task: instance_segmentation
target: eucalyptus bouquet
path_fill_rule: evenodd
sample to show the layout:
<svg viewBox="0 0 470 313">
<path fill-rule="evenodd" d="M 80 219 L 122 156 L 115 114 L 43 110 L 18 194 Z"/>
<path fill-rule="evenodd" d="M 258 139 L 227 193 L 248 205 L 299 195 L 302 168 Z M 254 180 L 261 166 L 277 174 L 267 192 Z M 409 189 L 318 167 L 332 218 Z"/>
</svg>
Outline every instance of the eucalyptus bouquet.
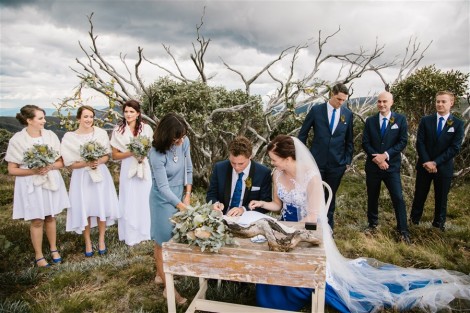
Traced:
<svg viewBox="0 0 470 313">
<path fill-rule="evenodd" d="M 173 215 L 171 220 L 175 225 L 173 232 L 174 234 L 173 238 L 176 242 L 199 246 L 203 252 L 207 249 L 211 252 L 218 252 L 220 248 L 227 244 L 235 244 L 232 234 L 224 222 L 222 211 L 212 210 L 212 203 L 207 203 L 202 205 L 198 204 L 193 207 L 188 207 L 188 209 L 184 211 L 180 211 Z"/>
<path fill-rule="evenodd" d="M 24 152 L 23 157 L 23 163 L 30 169 L 40 168 L 48 166 L 54 163 L 60 154 L 50 146 L 46 144 L 34 144 L 31 148 Z M 45 175 L 34 175 L 33 180 L 33 186 L 42 186 L 43 188 L 55 191 L 58 187 L 53 176 L 51 172 L 49 172 Z"/>
<path fill-rule="evenodd" d="M 23 162 L 29 169 L 45 167 L 55 162 L 59 155 L 60 154 L 50 146 L 46 144 L 34 144 L 31 148 L 24 152 L 23 157 Z"/>
<path fill-rule="evenodd" d="M 105 147 L 101 144 L 95 140 L 90 140 L 92 141 L 87 142 L 80 146 L 80 156 L 84 161 L 88 162 L 92 162 L 97 160 L 108 153 Z M 92 177 L 93 182 L 100 182 L 103 178 L 101 172 L 99 168 L 93 169 L 87 166 L 91 179 Z"/>
<path fill-rule="evenodd" d="M 143 179 L 148 179 L 148 174 L 146 174 L 143 164 L 146 158 L 151 147 L 151 141 L 149 137 L 141 135 L 130 138 L 130 143 L 125 146 L 131 152 L 132 152 L 135 157 L 132 162 L 129 168 L 129 172 L 128 177 L 130 178 L 137 175 L 138 178 Z"/>
<path fill-rule="evenodd" d="M 130 143 L 126 145 L 126 148 L 136 156 L 136 158 L 141 159 L 146 158 L 151 147 L 151 141 L 149 137 L 140 135 L 139 136 L 133 137 L 130 139 Z M 139 161 L 140 164 L 143 161 Z"/>
</svg>

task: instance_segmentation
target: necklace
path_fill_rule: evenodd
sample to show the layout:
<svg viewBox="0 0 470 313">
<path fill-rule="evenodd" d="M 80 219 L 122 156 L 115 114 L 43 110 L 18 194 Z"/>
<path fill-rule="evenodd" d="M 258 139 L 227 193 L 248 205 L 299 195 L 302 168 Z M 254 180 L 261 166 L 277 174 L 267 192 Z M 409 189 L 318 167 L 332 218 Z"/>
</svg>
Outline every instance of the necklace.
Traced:
<svg viewBox="0 0 470 313">
<path fill-rule="evenodd" d="M 173 160 L 176 164 L 178 160 L 178 157 L 176 153 L 176 148 L 174 145 L 170 147 L 170 150 L 173 154 Z"/>
</svg>

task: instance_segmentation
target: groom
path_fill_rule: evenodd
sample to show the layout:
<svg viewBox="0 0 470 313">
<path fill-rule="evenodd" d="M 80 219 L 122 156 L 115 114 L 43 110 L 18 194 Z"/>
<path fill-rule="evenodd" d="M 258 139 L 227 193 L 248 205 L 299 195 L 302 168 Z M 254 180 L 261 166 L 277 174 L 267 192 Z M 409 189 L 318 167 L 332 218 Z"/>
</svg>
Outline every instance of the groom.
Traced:
<svg viewBox="0 0 470 313">
<path fill-rule="evenodd" d="M 225 214 L 229 216 L 240 216 L 245 212 L 248 205 L 251 200 L 260 200 L 268 202 L 272 201 L 272 188 L 271 171 L 265 166 L 251 160 L 252 152 L 252 144 L 246 137 L 240 136 L 234 139 L 229 145 L 229 159 L 218 162 L 214 165 L 206 198 L 207 202 L 212 201 L 214 209 L 220 210 Z M 255 210 L 263 213 L 267 212 L 262 209 Z"/>
</svg>

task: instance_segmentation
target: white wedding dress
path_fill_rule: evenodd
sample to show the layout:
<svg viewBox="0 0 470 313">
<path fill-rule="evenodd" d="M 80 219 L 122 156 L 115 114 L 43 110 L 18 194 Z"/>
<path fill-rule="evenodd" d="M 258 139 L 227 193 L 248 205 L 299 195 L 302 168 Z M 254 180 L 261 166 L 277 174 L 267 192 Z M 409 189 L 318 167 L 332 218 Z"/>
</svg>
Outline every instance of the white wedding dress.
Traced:
<svg viewBox="0 0 470 313">
<path fill-rule="evenodd" d="M 353 260 L 345 258 L 339 253 L 331 234 L 331 229 L 328 224 L 324 201 L 324 197 L 318 197 L 318 190 L 309 190 L 310 186 L 318 186 L 318 184 L 308 184 L 312 179 L 321 180 L 320 174 L 313 158 L 308 150 L 297 138 L 294 138 L 296 153 L 297 174 L 292 191 L 281 184 L 280 179 L 282 173 L 274 177 L 278 196 L 283 202 L 283 206 L 280 219 L 294 221 L 303 219 L 313 207 L 319 207 L 319 222 L 323 231 L 323 237 L 327 260 L 327 272 L 326 303 L 341 312 L 378 312 L 385 308 L 393 308 L 400 311 L 404 311 L 414 308 L 420 308 L 429 312 L 435 312 L 449 308 L 449 304 L 456 298 L 465 300 L 470 302 L 470 276 L 458 272 L 454 272 L 441 269 L 437 270 L 404 268 L 386 264 L 374 259 L 360 258 Z M 311 289 L 257 284 L 257 301 L 260 306 L 276 309 L 299 310 L 306 305 L 311 302 Z"/>
</svg>

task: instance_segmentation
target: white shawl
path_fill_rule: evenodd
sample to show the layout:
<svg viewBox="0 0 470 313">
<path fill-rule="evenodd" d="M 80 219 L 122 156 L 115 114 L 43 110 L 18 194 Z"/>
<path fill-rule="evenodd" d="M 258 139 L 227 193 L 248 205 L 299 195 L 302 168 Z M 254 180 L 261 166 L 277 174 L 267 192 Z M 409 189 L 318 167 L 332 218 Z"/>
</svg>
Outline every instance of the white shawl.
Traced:
<svg viewBox="0 0 470 313">
<path fill-rule="evenodd" d="M 73 132 L 67 132 L 64 136 L 62 140 L 61 147 L 61 152 L 64 162 L 65 166 L 71 166 L 74 162 L 83 161 L 80 155 L 80 146 L 85 143 L 82 139 L 81 141 L 81 136 Z M 90 140 L 95 140 L 99 143 L 103 145 L 106 149 L 107 155 L 111 152 L 108 135 L 106 131 L 98 127 L 93 126 L 94 129 L 92 137 Z M 102 174 L 99 168 L 93 169 L 88 167 L 84 168 L 88 171 L 93 182 L 99 182 L 103 180 Z"/>
<path fill-rule="evenodd" d="M 110 143 L 112 146 L 122 152 L 130 151 L 126 146 L 130 143 L 130 139 L 134 136 L 127 124 L 122 134 L 119 130 L 119 126 L 116 126 L 113 131 Z M 128 177 L 131 178 L 136 175 L 138 178 L 148 180 L 144 167 L 148 160 L 146 156 L 140 164 L 134 156 L 132 156 L 132 161 L 130 165 L 129 170 Z M 150 141 L 154 140 L 153 139 L 153 131 L 151 127 L 146 124 L 142 124 L 142 129 L 139 135 L 149 137 Z"/>
<path fill-rule="evenodd" d="M 27 133 L 26 127 L 19 132 L 15 133 L 13 137 L 10 139 L 5 158 L 6 162 L 16 163 L 22 168 L 27 168 L 26 164 L 23 164 L 24 152 L 33 147 L 34 143 L 33 138 Z M 46 175 L 30 175 L 31 179 L 27 180 L 28 193 L 32 193 L 34 190 L 34 186 L 42 186 L 42 188 L 54 191 L 58 190 L 58 185 L 50 170 Z M 43 143 L 48 145 L 59 154 L 60 151 L 60 142 L 56 134 L 50 130 L 42 129 L 41 132 Z"/>
</svg>

